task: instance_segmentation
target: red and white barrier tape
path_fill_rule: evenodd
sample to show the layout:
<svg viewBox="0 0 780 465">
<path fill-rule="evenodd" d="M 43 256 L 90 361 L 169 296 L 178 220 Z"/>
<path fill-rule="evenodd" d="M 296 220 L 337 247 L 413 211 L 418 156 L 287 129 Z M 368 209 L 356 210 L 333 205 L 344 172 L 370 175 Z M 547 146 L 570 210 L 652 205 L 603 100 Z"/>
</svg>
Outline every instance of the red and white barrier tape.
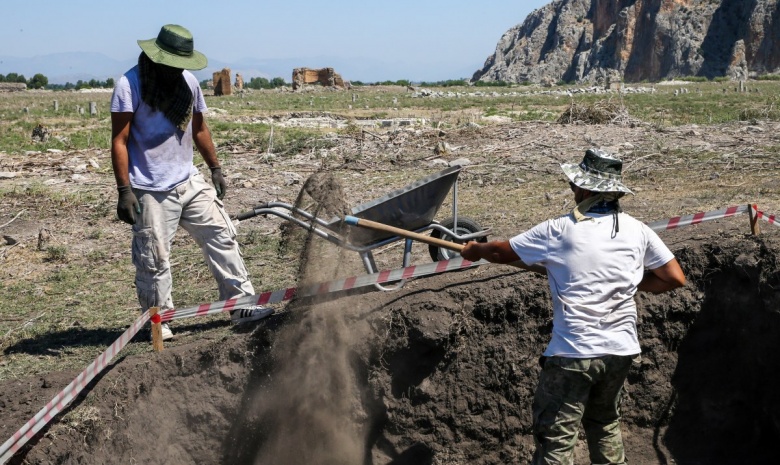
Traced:
<svg viewBox="0 0 780 465">
<path fill-rule="evenodd" d="M 233 309 L 256 305 L 261 306 L 291 300 L 294 296 L 303 297 L 322 295 L 335 292 L 349 290 L 376 284 L 380 284 L 430 275 L 487 264 L 487 261 L 471 262 L 457 257 L 449 260 L 434 262 L 422 265 L 415 265 L 404 268 L 377 272 L 373 274 L 321 283 L 302 288 L 289 288 L 217 302 L 181 309 L 172 309 L 160 312 L 162 322 L 197 316 L 203 316 L 232 311 Z"/>
<path fill-rule="evenodd" d="M 458 257 L 450 260 L 379 272 L 367 275 L 317 284 L 303 288 L 289 288 L 181 309 L 170 309 L 160 313 L 160 321 L 165 322 L 178 319 L 216 314 L 247 306 L 272 304 L 290 300 L 295 296 L 304 297 L 320 295 L 362 287 L 452 271 L 487 264 L 487 261 L 471 262 Z M 75 398 L 108 364 L 111 360 L 132 338 L 149 319 L 147 311 L 105 351 L 17 432 L 0 447 L 0 465 L 9 459 L 30 439 L 47 424 Z M 774 215 L 767 215 L 752 206 L 743 205 L 730 207 L 715 211 L 698 213 L 646 224 L 656 232 L 747 213 L 752 209 L 755 217 L 779 226 Z M 269 315 L 274 311 L 268 310 Z"/>
<path fill-rule="evenodd" d="M 148 312 L 145 312 L 110 346 L 87 367 L 65 388 L 54 397 L 51 401 L 0 447 L 0 463 L 4 463 L 9 459 L 30 439 L 47 424 L 73 400 L 108 364 L 111 360 L 132 338 L 149 319 Z"/>
<path fill-rule="evenodd" d="M 734 216 L 734 215 L 748 213 L 750 208 L 746 205 L 732 206 L 724 209 L 708 212 L 702 212 L 691 215 L 676 217 L 668 220 L 652 222 L 646 224 L 652 229 L 657 232 L 661 231 L 675 229 L 684 226 L 696 224 L 706 221 L 714 220 Z"/>
<path fill-rule="evenodd" d="M 754 205 L 753 207 L 753 211 L 756 218 L 763 220 L 775 226 L 780 226 L 780 222 L 775 215 L 767 215 L 763 212 L 756 210 Z"/>
</svg>

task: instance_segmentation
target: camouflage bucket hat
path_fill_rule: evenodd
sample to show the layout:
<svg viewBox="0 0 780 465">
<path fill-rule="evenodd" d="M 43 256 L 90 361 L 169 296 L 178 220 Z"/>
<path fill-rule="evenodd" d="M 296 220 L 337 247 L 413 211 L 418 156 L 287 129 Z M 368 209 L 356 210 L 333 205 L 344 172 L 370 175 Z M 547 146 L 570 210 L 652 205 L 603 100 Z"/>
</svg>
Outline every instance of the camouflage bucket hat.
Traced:
<svg viewBox="0 0 780 465">
<path fill-rule="evenodd" d="M 577 164 L 562 164 L 561 167 L 564 173 L 572 183 L 581 188 L 594 192 L 619 192 L 632 194 L 634 193 L 622 183 L 622 161 L 615 157 L 599 149 L 588 149 L 581 163 Z"/>
<path fill-rule="evenodd" d="M 195 50 L 193 38 L 189 30 L 179 25 L 169 24 L 162 27 L 156 39 L 137 40 L 139 45 L 147 56 L 155 63 L 181 69 L 198 70 L 205 68 L 208 63 L 207 57 L 201 53 Z"/>
</svg>

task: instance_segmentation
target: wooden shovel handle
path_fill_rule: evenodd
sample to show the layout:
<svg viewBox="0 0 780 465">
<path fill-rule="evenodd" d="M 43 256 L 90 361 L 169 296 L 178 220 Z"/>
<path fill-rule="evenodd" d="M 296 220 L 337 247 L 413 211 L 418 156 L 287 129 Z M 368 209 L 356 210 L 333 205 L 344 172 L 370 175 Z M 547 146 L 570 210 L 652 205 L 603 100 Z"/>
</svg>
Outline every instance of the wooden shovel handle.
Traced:
<svg viewBox="0 0 780 465">
<path fill-rule="evenodd" d="M 347 216 L 344 220 L 346 224 L 358 226 L 391 233 L 398 236 L 411 239 L 457 252 L 461 252 L 464 247 L 463 245 L 425 235 L 369 220 L 357 218 L 353 216 Z"/>
</svg>

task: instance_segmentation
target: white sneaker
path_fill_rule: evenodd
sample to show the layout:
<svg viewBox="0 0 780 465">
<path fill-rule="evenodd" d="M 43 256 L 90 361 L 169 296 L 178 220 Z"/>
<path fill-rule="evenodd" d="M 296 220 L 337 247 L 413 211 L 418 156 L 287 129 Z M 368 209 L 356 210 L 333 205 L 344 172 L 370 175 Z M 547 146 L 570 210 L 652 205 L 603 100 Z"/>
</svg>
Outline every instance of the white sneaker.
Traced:
<svg viewBox="0 0 780 465">
<path fill-rule="evenodd" d="M 253 307 L 241 308 L 231 312 L 231 321 L 235 324 L 239 324 L 259 320 L 268 316 L 275 311 L 271 308 L 256 306 L 251 306 Z"/>
<path fill-rule="evenodd" d="M 162 341 L 168 340 L 173 338 L 174 336 L 168 324 L 166 323 L 162 323 L 161 326 Z"/>
</svg>

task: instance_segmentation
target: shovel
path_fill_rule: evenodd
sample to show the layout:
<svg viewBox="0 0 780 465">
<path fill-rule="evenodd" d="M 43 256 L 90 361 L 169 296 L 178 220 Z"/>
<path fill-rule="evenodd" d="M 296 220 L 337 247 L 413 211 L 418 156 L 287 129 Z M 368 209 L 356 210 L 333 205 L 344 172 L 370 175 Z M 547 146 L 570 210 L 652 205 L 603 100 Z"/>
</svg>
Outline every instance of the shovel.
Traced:
<svg viewBox="0 0 780 465">
<path fill-rule="evenodd" d="M 436 238 L 384 224 L 351 216 L 347 216 L 343 219 L 345 224 L 353 226 L 358 226 L 391 233 L 398 236 L 437 246 L 460 253 L 464 247 L 463 245 Z M 529 266 L 519 261 L 508 263 L 509 265 L 546 275 L 546 269 L 540 265 Z"/>
<path fill-rule="evenodd" d="M 463 245 L 440 239 L 384 224 L 365 219 L 361 219 L 353 216 L 347 216 L 343 219 L 345 224 L 353 226 L 358 226 L 379 231 L 388 232 L 398 236 L 414 240 L 433 245 L 460 253 L 464 247 Z"/>
</svg>

